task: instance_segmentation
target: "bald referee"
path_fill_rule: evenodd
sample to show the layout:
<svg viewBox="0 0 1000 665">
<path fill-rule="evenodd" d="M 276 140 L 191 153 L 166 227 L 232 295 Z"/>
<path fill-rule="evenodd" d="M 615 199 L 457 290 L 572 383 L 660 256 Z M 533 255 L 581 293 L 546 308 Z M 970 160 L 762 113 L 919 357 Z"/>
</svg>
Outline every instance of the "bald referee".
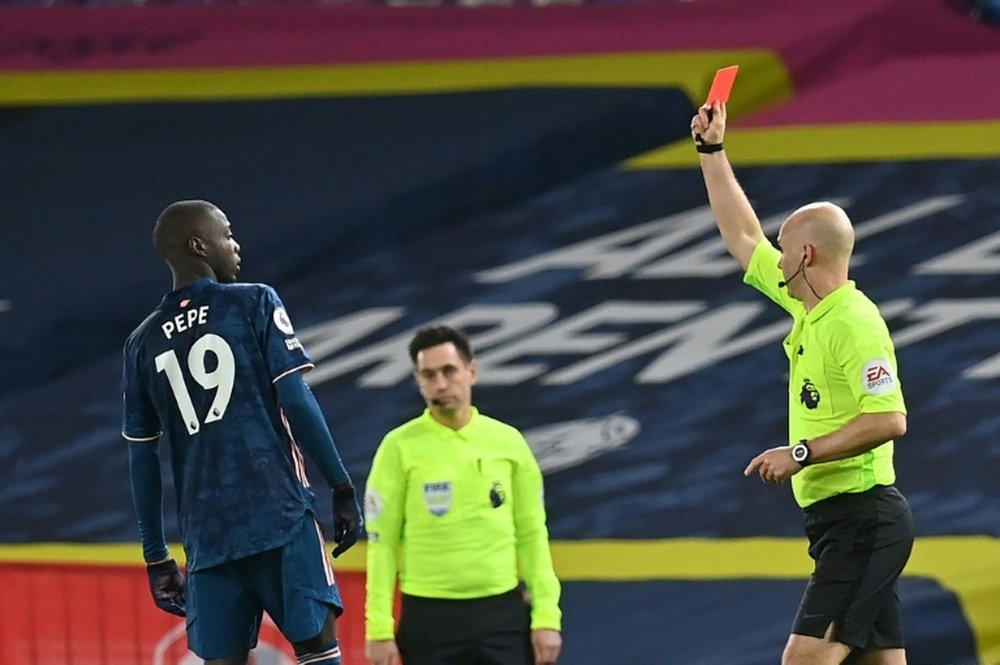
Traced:
<svg viewBox="0 0 1000 665">
<path fill-rule="evenodd" d="M 832 203 L 820 202 L 803 206 L 790 215 L 779 231 L 780 252 L 765 239 L 759 220 L 734 175 L 723 147 L 726 119 L 725 103 L 700 108 L 691 125 L 711 206 L 726 248 L 745 270 L 744 281 L 782 307 L 794 320 L 783 347 L 789 359 L 789 444 L 772 448 L 754 457 L 744 471 L 747 476 L 755 474 L 765 483 L 791 482 L 794 496 L 801 509 L 815 567 L 803 596 L 781 662 L 786 665 L 839 665 L 854 652 L 854 662 L 870 665 L 902 665 L 906 663 L 897 582 L 913 547 L 913 524 L 907 501 L 894 486 L 893 440 L 906 432 L 906 412 L 890 333 L 875 304 L 847 278 L 855 233 L 846 212 Z"/>
<path fill-rule="evenodd" d="M 552 566 L 544 510 L 541 471 L 522 434 L 513 427 L 478 412 L 471 400 L 478 369 L 469 341 L 462 333 L 444 325 L 421 328 L 410 341 L 409 352 L 418 388 L 427 406 L 423 414 L 386 434 L 376 453 L 367 483 L 365 501 L 368 530 L 366 627 L 369 659 L 375 665 L 399 665 L 400 655 L 406 665 L 537 665 L 556 663 L 561 646 L 560 586 Z M 394 631 L 393 606 L 397 575 L 403 595 L 399 632 Z M 522 592 L 518 578 L 520 568 L 529 594 Z"/>
</svg>

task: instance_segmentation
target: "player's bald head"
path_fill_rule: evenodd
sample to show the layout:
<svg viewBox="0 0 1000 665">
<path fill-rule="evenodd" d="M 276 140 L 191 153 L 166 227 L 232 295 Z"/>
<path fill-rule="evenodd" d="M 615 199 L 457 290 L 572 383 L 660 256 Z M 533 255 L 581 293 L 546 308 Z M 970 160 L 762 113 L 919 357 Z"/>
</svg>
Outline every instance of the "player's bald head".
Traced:
<svg viewBox="0 0 1000 665">
<path fill-rule="evenodd" d="M 184 252 L 189 240 L 192 236 L 202 236 L 213 223 L 217 223 L 222 214 L 220 209 L 212 203 L 202 200 L 186 200 L 174 202 L 165 208 L 158 218 L 153 231 L 153 243 L 160 255 L 169 261 L 177 258 Z"/>
<path fill-rule="evenodd" d="M 819 260 L 834 263 L 849 262 L 853 250 L 855 237 L 853 227 L 847 214 L 841 207 L 829 202 L 816 202 L 801 207 L 792 213 L 783 226 L 782 235 L 789 239 L 794 238 L 795 243 L 811 244 L 816 247 Z"/>
</svg>

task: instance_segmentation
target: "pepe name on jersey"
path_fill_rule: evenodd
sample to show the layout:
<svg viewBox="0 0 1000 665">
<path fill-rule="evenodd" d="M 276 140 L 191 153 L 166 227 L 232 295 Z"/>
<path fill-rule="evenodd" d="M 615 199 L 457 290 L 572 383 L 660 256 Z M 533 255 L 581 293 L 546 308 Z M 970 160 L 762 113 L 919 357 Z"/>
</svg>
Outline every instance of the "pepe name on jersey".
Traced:
<svg viewBox="0 0 1000 665">
<path fill-rule="evenodd" d="M 171 318 L 163 322 L 159 327 L 168 341 L 176 333 L 185 331 L 206 323 L 208 319 L 209 309 L 209 305 L 202 305 L 198 307 L 183 311 Z M 189 304 L 190 300 L 185 300 L 180 302 L 180 307 L 184 308 Z"/>
</svg>

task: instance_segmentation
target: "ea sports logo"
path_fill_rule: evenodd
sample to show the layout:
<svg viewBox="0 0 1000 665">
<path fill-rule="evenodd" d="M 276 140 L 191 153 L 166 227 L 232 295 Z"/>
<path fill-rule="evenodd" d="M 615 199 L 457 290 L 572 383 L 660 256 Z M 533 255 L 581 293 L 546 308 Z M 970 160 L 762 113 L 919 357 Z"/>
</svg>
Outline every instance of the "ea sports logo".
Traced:
<svg viewBox="0 0 1000 665">
<path fill-rule="evenodd" d="M 865 364 L 861 373 L 862 386 L 867 393 L 876 396 L 888 394 L 895 388 L 896 380 L 888 361 L 884 359 L 874 359 Z"/>
</svg>

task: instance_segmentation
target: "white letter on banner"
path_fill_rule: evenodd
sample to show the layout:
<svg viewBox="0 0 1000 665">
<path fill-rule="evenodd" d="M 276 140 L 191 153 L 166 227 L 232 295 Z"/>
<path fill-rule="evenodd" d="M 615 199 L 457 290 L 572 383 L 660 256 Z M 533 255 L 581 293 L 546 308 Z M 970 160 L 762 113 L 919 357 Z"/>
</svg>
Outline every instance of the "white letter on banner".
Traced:
<svg viewBox="0 0 1000 665">
<path fill-rule="evenodd" d="M 777 321 L 741 333 L 760 313 L 769 308 L 767 303 L 732 303 L 684 323 L 630 342 L 611 352 L 587 359 L 544 377 L 543 383 L 555 385 L 573 383 L 624 361 L 668 347 L 672 347 L 635 376 L 637 383 L 667 383 L 717 362 L 781 340 L 790 330 L 789 318 L 782 316 Z M 887 317 L 895 316 L 909 307 L 909 303 L 893 301 L 880 308 Z"/>
<path fill-rule="evenodd" d="M 404 315 L 405 310 L 401 308 L 371 308 L 306 328 L 298 334 L 299 340 L 308 351 L 311 358 L 315 361 L 326 357 L 400 318 Z"/>
<path fill-rule="evenodd" d="M 1000 274 L 1000 232 L 996 232 L 962 247 L 935 257 L 915 266 L 911 271 L 915 274 L 933 275 L 948 274 Z"/>
<path fill-rule="evenodd" d="M 719 277 L 737 272 L 740 268 L 726 253 L 720 238 L 716 236 L 687 249 L 677 252 L 646 265 L 637 271 L 634 276 L 642 279 L 689 277 Z M 855 223 L 856 238 L 860 239 L 887 231 L 958 205 L 965 201 L 966 196 L 950 196 L 932 197 L 859 223 Z M 762 219 L 761 223 L 766 236 L 773 237 L 792 211 L 785 212 Z M 981 259 L 987 258 L 980 252 L 973 257 L 955 256 L 971 267 L 964 272 L 976 272 L 986 264 Z M 856 266 L 866 262 L 862 253 L 856 253 L 852 265 Z M 840 198 L 832 201 L 843 207 L 850 207 L 850 198 Z M 991 256 L 993 268 L 998 268 L 1000 263 L 995 256 Z M 923 265 L 936 264 L 935 259 Z"/>
<path fill-rule="evenodd" d="M 974 322 L 1000 319 L 1000 298 L 985 298 L 983 299 L 945 299 L 933 301 L 908 311 L 908 318 L 918 319 L 919 323 L 897 330 L 892 336 L 897 349 L 947 332 L 960 326 Z M 1000 355 L 996 355 L 966 369 L 961 374 L 962 378 L 983 380 L 995 378 L 1000 375 Z M 889 319 L 894 315 L 886 313 L 886 306 L 879 305 L 884 315 Z"/>
<path fill-rule="evenodd" d="M 788 332 L 789 326 L 786 318 L 743 335 L 733 342 L 726 342 L 761 313 L 766 307 L 761 304 L 732 304 L 699 317 L 693 320 L 624 344 L 612 352 L 593 357 L 546 376 L 542 382 L 549 384 L 568 384 L 578 381 L 622 362 L 671 346 L 671 350 L 661 356 L 636 376 L 637 383 L 665 383 L 722 359 L 746 352 L 775 340 L 779 340 Z"/>
<path fill-rule="evenodd" d="M 528 303 L 512 305 L 476 305 L 467 307 L 440 318 L 436 322 L 464 330 L 486 329 L 469 335 L 474 350 L 502 342 L 545 325 L 558 315 L 557 307 L 549 303 Z M 364 387 L 390 387 L 412 377 L 412 367 L 407 351 L 407 346 L 417 328 L 413 328 L 374 345 L 321 364 L 305 376 L 312 386 L 370 365 L 377 365 L 358 378 L 357 384 Z M 418 327 L 433 323 L 428 321 Z"/>
<path fill-rule="evenodd" d="M 986 299 L 946 299 L 936 300 L 917 307 L 908 313 L 908 318 L 917 319 L 919 323 L 897 330 L 892 336 L 896 347 L 899 348 L 938 335 L 965 324 L 975 321 L 992 320 L 1000 318 L 1000 298 L 988 298 Z"/>
<path fill-rule="evenodd" d="M 967 198 L 962 195 L 948 195 L 928 198 L 879 216 L 860 224 L 855 224 L 855 236 L 857 240 L 881 233 L 963 203 Z"/>
<path fill-rule="evenodd" d="M 636 278 L 646 279 L 701 277 L 720 277 L 741 271 L 740 265 L 729 255 L 721 238 L 717 233 L 711 238 L 699 243 L 688 249 L 680 251 L 648 264 L 634 273 Z M 787 211 L 761 221 L 765 235 L 776 233 L 791 211 Z"/>
<path fill-rule="evenodd" d="M 962 372 L 962 378 L 982 380 L 1000 378 L 1000 353 L 991 358 L 975 365 Z"/>
<path fill-rule="evenodd" d="M 699 208 L 649 222 L 634 227 L 581 242 L 550 252 L 477 273 L 476 281 L 488 283 L 503 283 L 548 270 L 569 269 L 586 269 L 585 279 L 604 279 L 620 277 L 648 261 L 678 246 L 715 228 L 714 219 L 707 205 Z"/>
<path fill-rule="evenodd" d="M 704 303 L 698 302 L 653 303 L 643 302 L 607 302 L 534 334 L 530 337 L 481 355 L 480 364 L 482 369 L 480 383 L 492 385 L 508 385 L 522 382 L 545 373 L 549 367 L 542 363 L 530 363 L 506 366 L 502 364 L 517 357 L 575 354 L 585 355 L 600 354 L 607 349 L 628 341 L 628 334 L 619 332 L 585 333 L 585 331 L 610 323 L 625 324 L 658 324 L 675 321 L 694 314 L 704 308 Z"/>
</svg>

